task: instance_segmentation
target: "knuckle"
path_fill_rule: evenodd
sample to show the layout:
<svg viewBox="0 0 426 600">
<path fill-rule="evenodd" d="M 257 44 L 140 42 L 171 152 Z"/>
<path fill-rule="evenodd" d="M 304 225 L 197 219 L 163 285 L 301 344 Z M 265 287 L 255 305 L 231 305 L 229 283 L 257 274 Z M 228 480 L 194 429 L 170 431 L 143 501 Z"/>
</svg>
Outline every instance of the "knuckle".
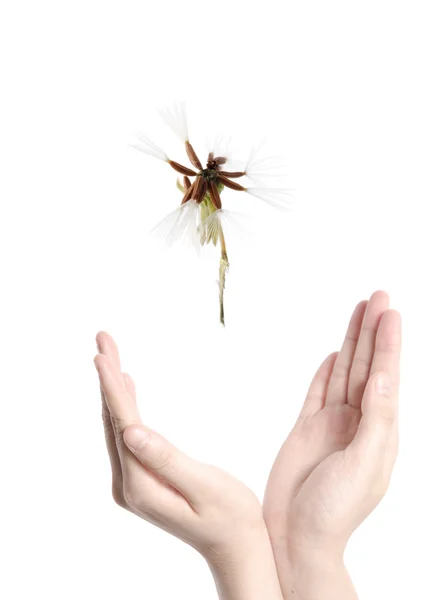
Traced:
<svg viewBox="0 0 426 600">
<path fill-rule="evenodd" d="M 362 372 L 369 371 L 371 363 L 371 359 L 363 356 L 355 356 L 353 360 L 353 368 L 354 368 Z"/>
<path fill-rule="evenodd" d="M 346 333 L 345 341 L 349 342 L 352 344 L 357 344 L 359 337 L 358 330 L 355 326 L 352 330 L 352 328 L 348 330 L 347 335 Z"/>
<path fill-rule="evenodd" d="M 394 426 L 398 416 L 398 406 L 396 396 L 391 389 L 389 395 L 383 396 L 374 396 L 375 413 L 382 424 L 387 426 L 386 431 L 388 439 L 390 439 L 394 430 Z"/>
<path fill-rule="evenodd" d="M 110 418 L 110 419 L 113 429 L 116 434 L 122 434 L 125 428 L 126 428 L 126 424 L 125 421 L 119 418 L 114 416 L 111 413 Z"/>
<path fill-rule="evenodd" d="M 397 415 L 396 411 L 393 406 L 389 406 L 384 405 L 380 407 L 380 415 L 379 415 L 381 419 L 387 426 L 392 427 L 397 417 Z"/>
<path fill-rule="evenodd" d="M 124 452 L 127 448 L 123 438 L 123 433 L 121 432 L 116 432 L 114 435 L 116 445 L 118 453 L 120 454 Z"/>
<path fill-rule="evenodd" d="M 152 470 L 160 472 L 163 471 L 170 471 L 173 467 L 173 456 L 171 450 L 165 448 L 153 461 L 151 466 Z"/>
<path fill-rule="evenodd" d="M 336 360 L 336 361 L 333 368 L 333 377 L 335 377 L 341 379 L 346 378 L 348 375 L 348 368 L 347 364 L 343 363 L 342 361 Z"/>
<path fill-rule="evenodd" d="M 380 351 L 384 353 L 397 354 L 400 350 L 400 343 L 399 339 L 395 336 L 390 336 L 384 339 L 379 339 L 376 343 L 376 348 Z"/>
</svg>

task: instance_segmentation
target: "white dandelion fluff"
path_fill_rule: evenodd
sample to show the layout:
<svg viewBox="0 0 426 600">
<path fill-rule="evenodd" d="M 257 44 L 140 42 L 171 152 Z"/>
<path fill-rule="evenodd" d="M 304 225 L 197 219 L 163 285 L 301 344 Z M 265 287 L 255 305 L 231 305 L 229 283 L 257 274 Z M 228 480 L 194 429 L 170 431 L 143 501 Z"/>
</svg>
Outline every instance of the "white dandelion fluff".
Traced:
<svg viewBox="0 0 426 600">
<path fill-rule="evenodd" d="M 265 178 L 275 177 L 275 178 L 284 176 L 284 166 L 279 162 L 276 161 L 281 159 L 275 156 L 269 157 L 262 157 L 258 155 L 263 144 L 262 141 L 258 146 L 254 147 L 251 152 L 245 168 L 245 172 L 248 177 L 253 180 L 261 181 Z"/>
<path fill-rule="evenodd" d="M 201 246 L 200 241 L 199 229 L 200 221 L 200 214 L 199 205 L 194 200 L 189 200 L 164 218 L 152 231 L 156 233 L 161 237 L 165 239 L 166 243 L 171 246 L 178 241 L 188 242 L 198 250 Z"/>
<path fill-rule="evenodd" d="M 220 156 L 225 158 L 229 161 L 232 157 L 232 154 L 230 150 L 231 140 L 230 136 L 226 137 L 222 135 L 217 135 L 214 142 L 211 146 L 214 156 Z"/>
<path fill-rule="evenodd" d="M 137 138 L 137 142 L 130 144 L 130 146 L 144 153 L 155 157 L 166 162 L 170 161 L 169 160 L 165 152 L 153 142 L 146 136 L 141 133 L 136 133 L 135 136 Z"/>
<path fill-rule="evenodd" d="M 214 212 L 199 225 L 201 244 L 212 242 L 215 246 L 220 238 L 220 231 L 227 238 L 229 234 L 233 237 L 244 238 L 251 236 L 253 224 L 248 216 L 244 214 L 224 209 L 219 209 Z"/>
<path fill-rule="evenodd" d="M 290 196 L 291 198 L 291 192 L 287 190 L 283 189 L 265 188 L 260 187 L 254 188 L 256 187 L 251 188 L 246 188 L 246 192 L 253 196 L 274 207 L 280 210 L 285 211 L 289 209 L 291 205 Z"/>
<path fill-rule="evenodd" d="M 187 142 L 189 138 L 188 133 L 188 129 L 186 107 L 184 103 L 176 103 L 173 107 L 169 107 L 157 110 L 164 121 L 179 138 L 182 142 Z"/>
<path fill-rule="evenodd" d="M 223 235 L 222 222 L 224 210 L 220 209 L 216 210 L 199 225 L 199 230 L 201 245 L 212 242 L 215 247 L 219 238 L 219 235 Z"/>
</svg>

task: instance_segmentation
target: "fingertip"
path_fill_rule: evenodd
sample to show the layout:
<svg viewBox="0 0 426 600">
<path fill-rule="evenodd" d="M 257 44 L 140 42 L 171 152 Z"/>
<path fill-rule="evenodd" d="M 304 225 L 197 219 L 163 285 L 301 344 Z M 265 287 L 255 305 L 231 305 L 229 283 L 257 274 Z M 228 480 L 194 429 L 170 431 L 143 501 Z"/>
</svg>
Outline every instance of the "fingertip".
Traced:
<svg viewBox="0 0 426 600">
<path fill-rule="evenodd" d="M 129 373 L 123 371 L 122 376 L 126 383 L 133 384 L 133 380 Z"/>
<path fill-rule="evenodd" d="M 398 324 L 402 323 L 401 322 L 401 314 L 395 309 L 389 308 L 391 309 L 386 310 L 382 317 L 382 321 L 385 317 L 387 321 L 388 320 L 389 320 Z"/>
<path fill-rule="evenodd" d="M 120 364 L 120 358 L 118 348 L 112 336 L 108 332 L 104 331 L 100 331 L 96 337 L 96 341 L 98 346 L 99 352 L 109 357 L 114 365 L 117 367 L 118 371 L 121 369 Z"/>
<path fill-rule="evenodd" d="M 339 354 L 339 351 L 334 351 L 328 355 L 323 361 L 317 371 L 316 376 L 320 376 L 327 375 L 333 368 Z"/>
<path fill-rule="evenodd" d="M 402 336 L 401 319 L 399 312 L 393 309 L 388 309 L 382 314 L 377 330 L 375 348 L 376 352 L 383 353 L 384 359 L 378 360 L 379 368 L 394 369 L 398 370 L 398 364 L 401 347 Z M 378 366 L 374 365 L 376 369 Z"/>
<path fill-rule="evenodd" d="M 334 351 L 325 358 L 317 370 L 309 387 L 306 398 L 300 413 L 302 416 L 315 413 L 323 408 L 327 392 L 327 388 L 332 374 L 335 362 L 339 353 L 338 351 Z"/>
<path fill-rule="evenodd" d="M 384 330 L 390 334 L 394 333 L 399 335 L 401 330 L 401 315 L 397 310 L 393 309 L 387 309 L 382 315 L 379 325 L 379 330 Z"/>
<path fill-rule="evenodd" d="M 97 354 L 94 358 L 93 360 L 95 368 L 99 371 L 99 356 L 101 355 Z"/>
<path fill-rule="evenodd" d="M 152 436 L 151 432 L 139 424 L 134 424 L 127 426 L 123 433 L 123 439 L 127 446 L 132 452 L 136 452 L 140 450 L 146 446 L 150 440 Z"/>
<path fill-rule="evenodd" d="M 339 355 L 339 351 L 334 351 L 331 353 L 326 357 L 321 365 L 319 370 L 322 374 L 330 372 L 330 374 L 334 367 L 334 365 Z"/>
<path fill-rule="evenodd" d="M 359 301 L 354 310 L 358 312 L 358 311 L 365 310 L 366 306 L 367 308 L 368 300 L 366 299 L 362 299 L 364 300 Z"/>
<path fill-rule="evenodd" d="M 352 313 L 349 323 L 348 328 L 348 332 L 351 338 L 356 339 L 359 337 L 359 333 L 361 328 L 362 322 L 365 315 L 368 304 L 368 300 L 362 300 L 356 305 Z"/>
<path fill-rule="evenodd" d="M 390 297 L 388 292 L 380 289 L 373 292 L 370 297 L 369 302 L 375 301 L 385 302 L 389 303 Z"/>
<path fill-rule="evenodd" d="M 108 333 L 104 331 L 99 331 L 96 336 L 96 343 L 99 353 L 105 353 L 105 345 L 107 341 L 108 338 L 110 337 Z"/>
<path fill-rule="evenodd" d="M 102 370 L 106 367 L 108 363 L 108 359 L 104 354 L 100 353 L 94 357 L 94 364 L 98 372 Z"/>
</svg>

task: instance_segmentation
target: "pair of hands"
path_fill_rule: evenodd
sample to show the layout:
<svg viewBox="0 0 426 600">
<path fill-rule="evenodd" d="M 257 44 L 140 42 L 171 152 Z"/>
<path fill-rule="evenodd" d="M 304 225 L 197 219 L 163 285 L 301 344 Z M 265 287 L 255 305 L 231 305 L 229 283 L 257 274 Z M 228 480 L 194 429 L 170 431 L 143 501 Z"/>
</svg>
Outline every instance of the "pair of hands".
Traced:
<svg viewBox="0 0 426 600">
<path fill-rule="evenodd" d="M 375 292 L 369 300 L 358 304 L 352 316 L 341 350 L 328 356 L 315 375 L 298 419 L 279 453 L 271 471 L 262 507 L 256 496 L 242 483 L 218 468 L 198 462 L 177 449 L 160 435 L 142 424 L 136 402 L 135 388 L 130 376 L 121 372 L 118 350 L 111 337 L 102 331 L 97 337 L 99 353 L 94 360 L 100 379 L 106 440 L 111 463 L 113 497 L 119 505 L 182 539 L 200 552 L 215 571 L 219 591 L 221 566 L 232 561 L 236 570 L 262 549 L 272 548 L 277 575 L 284 597 L 311 598 L 305 574 L 315 571 L 317 594 L 322 570 L 329 575 L 336 565 L 343 564 L 343 552 L 352 533 L 374 508 L 386 492 L 398 449 L 398 396 L 401 335 L 399 313 L 389 309 L 389 297 L 383 292 Z M 340 585 L 347 588 L 346 597 L 355 597 L 344 577 L 339 574 Z M 271 583 L 271 598 L 276 598 L 276 585 Z M 263 598 L 268 598 L 263 581 Z"/>
</svg>

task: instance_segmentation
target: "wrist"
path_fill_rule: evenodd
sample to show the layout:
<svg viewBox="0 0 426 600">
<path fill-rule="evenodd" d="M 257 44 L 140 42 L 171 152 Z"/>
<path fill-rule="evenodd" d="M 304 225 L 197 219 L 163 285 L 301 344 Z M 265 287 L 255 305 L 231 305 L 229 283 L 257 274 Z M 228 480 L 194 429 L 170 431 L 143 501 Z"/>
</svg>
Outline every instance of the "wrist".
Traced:
<svg viewBox="0 0 426 600">
<path fill-rule="evenodd" d="M 296 551 L 284 558 L 276 559 L 279 577 L 284 597 L 293 600 L 358 600 L 356 592 L 344 563 L 343 552 L 339 551 L 327 553 L 316 551 L 302 552 Z"/>
<path fill-rule="evenodd" d="M 208 553 L 205 557 L 214 578 L 220 600 L 259 600 L 282 600 L 282 595 L 273 553 L 268 533 L 266 527 L 249 536 L 237 541 L 230 547 Z"/>
</svg>

